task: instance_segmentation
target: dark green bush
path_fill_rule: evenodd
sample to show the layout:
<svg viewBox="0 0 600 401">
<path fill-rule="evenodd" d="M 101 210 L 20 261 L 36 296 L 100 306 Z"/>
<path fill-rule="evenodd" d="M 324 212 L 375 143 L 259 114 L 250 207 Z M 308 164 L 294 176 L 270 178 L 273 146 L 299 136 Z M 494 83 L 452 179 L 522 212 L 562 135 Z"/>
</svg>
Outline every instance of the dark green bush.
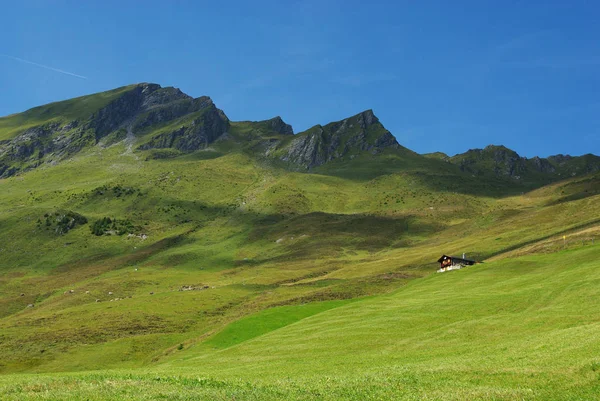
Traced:
<svg viewBox="0 0 600 401">
<path fill-rule="evenodd" d="M 91 233 L 97 236 L 116 234 L 117 235 L 122 235 L 132 233 L 140 230 L 136 227 L 128 220 L 111 219 L 110 217 L 103 217 L 92 224 L 90 227 Z"/>
<path fill-rule="evenodd" d="M 45 226 L 49 228 L 53 226 L 55 227 L 54 231 L 58 234 L 61 235 L 65 234 L 69 231 L 74 228 L 78 225 L 85 225 L 88 221 L 86 217 L 78 213 L 71 211 L 57 211 L 52 214 L 44 213 L 44 222 Z M 42 219 L 38 219 L 37 224 L 38 227 L 41 227 L 42 223 Z"/>
</svg>

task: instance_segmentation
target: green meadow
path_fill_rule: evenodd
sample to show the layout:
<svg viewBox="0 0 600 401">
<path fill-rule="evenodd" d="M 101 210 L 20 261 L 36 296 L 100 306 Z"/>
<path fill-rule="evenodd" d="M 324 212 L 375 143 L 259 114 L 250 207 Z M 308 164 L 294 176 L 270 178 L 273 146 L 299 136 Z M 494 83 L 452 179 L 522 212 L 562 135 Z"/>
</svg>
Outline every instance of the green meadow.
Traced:
<svg viewBox="0 0 600 401">
<path fill-rule="evenodd" d="M 387 294 L 349 302 L 272 308 L 238 320 L 207 341 L 178 349 L 156 367 L 142 369 L 32 375 L 5 375 L 0 380 L 0 395 L 6 400 L 29 399 L 190 399 L 429 399 L 452 400 L 475 399 L 515 400 L 525 399 L 560 400 L 594 399 L 600 390 L 600 315 L 598 301 L 600 275 L 597 244 L 545 255 L 526 256 L 478 265 L 417 280 Z"/>
</svg>

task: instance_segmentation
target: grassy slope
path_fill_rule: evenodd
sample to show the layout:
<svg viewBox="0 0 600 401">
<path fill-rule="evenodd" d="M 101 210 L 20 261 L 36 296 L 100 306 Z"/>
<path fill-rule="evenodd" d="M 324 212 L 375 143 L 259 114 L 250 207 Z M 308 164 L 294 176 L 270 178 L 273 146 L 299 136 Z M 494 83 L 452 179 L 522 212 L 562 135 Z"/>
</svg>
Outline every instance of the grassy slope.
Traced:
<svg viewBox="0 0 600 401">
<path fill-rule="evenodd" d="M 57 122 L 88 118 L 93 113 L 120 96 L 125 92 L 132 89 L 135 85 L 127 86 L 104 92 L 52 103 L 34 108 L 18 114 L 15 114 L 0 118 L 0 140 L 8 140 L 25 130 L 32 127 L 45 124 L 52 122 Z"/>
<path fill-rule="evenodd" d="M 485 258 L 585 224 L 594 224 L 599 207 L 593 181 L 580 180 L 523 197 L 501 198 L 456 193 L 442 178 L 436 186 L 417 169 L 367 180 L 327 175 L 294 173 L 258 166 L 242 152 L 205 159 L 206 151 L 174 159 L 148 161 L 125 152 L 123 143 L 105 149 L 97 148 L 64 164 L 43 168 L 1 182 L 0 219 L 4 241 L 12 244 L 1 251 L 5 266 L 0 275 L 3 341 L 0 345 L 2 371 L 60 371 L 149 365 L 168 357 L 180 343 L 191 347 L 239 318 L 271 306 L 361 297 L 386 292 L 433 271 L 438 254 L 467 252 L 472 257 Z M 86 216 L 91 222 L 105 216 L 131 219 L 149 238 L 94 237 L 86 224 L 61 237 L 34 222 L 54 210 L 73 210 Z M 111 188 L 117 185 L 135 188 L 135 194 L 116 196 Z M 106 185 L 108 189 L 100 196 L 95 189 Z M 202 290 L 177 291 L 189 285 Z"/>
<path fill-rule="evenodd" d="M 415 281 L 395 293 L 332 310 L 221 352 L 195 356 L 193 348 L 184 357 L 168 365 L 175 371 L 177 366 L 194 369 L 197 374 L 208 375 L 217 371 L 220 378 L 244 378 L 270 383 L 278 379 L 309 382 L 314 378 L 330 375 L 340 381 L 371 375 L 392 381 L 410 378 L 419 386 L 400 386 L 394 390 L 412 395 L 444 399 L 463 399 L 478 397 L 559 399 L 586 398 L 600 390 L 598 368 L 600 314 L 598 300 L 600 275 L 597 246 L 589 246 L 577 250 L 542 256 L 532 256 L 503 261 Z"/>
<path fill-rule="evenodd" d="M 416 281 L 390 294 L 361 301 L 320 313 L 241 343 L 228 344 L 215 336 L 219 351 L 212 351 L 201 345 L 180 351 L 167 363 L 151 371 L 68 374 L 49 376 L 6 376 L 0 379 L 0 393 L 3 399 L 104 399 L 123 397 L 130 399 L 232 399 L 425 399 L 448 400 L 479 399 L 514 400 L 521 399 L 560 400 L 593 399 L 600 390 L 599 332 L 600 316 L 598 305 L 600 271 L 597 259 L 599 245 L 546 255 L 530 256 L 474 266 L 457 272 L 435 275 Z M 256 323 L 267 324 L 288 315 L 289 310 L 281 308 L 255 315 Z M 244 325 L 231 325 L 232 334 Z"/>
<path fill-rule="evenodd" d="M 41 392 L 48 397 L 115 398 L 115 392 L 132 392 L 138 385 L 147 389 L 147 396 L 189 396 L 181 389 L 211 398 L 236 394 L 249 398 L 317 398 L 331 389 L 330 397 L 385 398 L 408 379 L 407 396 L 423 396 L 410 383 L 426 383 L 432 392 L 440 370 L 412 372 L 400 380 L 393 364 L 429 360 L 434 365 L 445 361 L 430 353 L 432 342 L 410 352 L 405 360 L 388 358 L 380 343 L 400 352 L 383 338 L 374 342 L 375 350 L 369 357 L 357 342 L 320 358 L 302 349 L 304 335 L 316 335 L 317 325 L 274 347 L 273 364 L 263 363 L 256 374 L 225 366 L 233 361 L 253 360 L 261 352 L 270 356 L 269 343 L 251 348 L 271 336 L 325 317 L 334 323 L 326 332 L 356 325 L 343 313 L 364 307 L 384 311 L 383 298 L 367 299 L 371 296 L 389 293 L 409 283 L 389 299 L 409 300 L 416 285 L 445 282 L 428 276 L 437 268 L 434 262 L 441 253 L 466 253 L 477 260 L 493 257 L 502 268 L 505 258 L 520 254 L 554 252 L 561 248 L 562 235 L 568 235 L 567 248 L 578 248 L 598 231 L 600 211 L 598 176 L 576 178 L 527 193 L 502 181 L 482 181 L 460 173 L 456 167 L 442 161 L 426 159 L 409 151 L 358 156 L 351 162 L 340 160 L 315 170 L 315 174 L 289 172 L 252 157 L 252 146 L 260 146 L 265 134 L 256 130 L 256 123 L 233 123 L 229 139 L 213 144 L 210 149 L 175 158 L 154 160 L 152 152 L 129 152 L 125 143 L 95 147 L 61 164 L 43 167 L 0 182 L 0 232 L 2 267 L 0 271 L 0 372 L 57 372 L 112 368 L 137 369 L 138 376 L 126 379 L 131 372 L 81 376 L 85 378 L 79 388 L 68 375 L 46 376 L 30 387 L 15 386 L 16 376 L 6 378 L 3 399 Z M 148 238 L 91 235 L 89 226 L 102 216 L 130 220 Z M 67 209 L 83 214 L 90 222 L 61 236 L 37 220 Z M 427 312 L 437 298 L 419 298 L 423 320 L 410 335 L 421 336 L 443 317 Z M 213 375 L 202 366 L 212 366 L 219 380 L 177 381 L 173 375 L 190 371 Z M 397 323 L 391 312 L 377 317 L 363 312 L 363 321 L 376 326 Z M 472 371 L 465 371 L 467 393 L 486 399 Z M 143 375 L 143 370 L 158 366 L 172 360 L 160 374 L 167 382 Z M 519 395 L 520 390 L 492 387 L 490 395 L 507 398 Z M 385 370 L 382 375 L 356 363 L 355 352 L 371 365 Z M 458 305 L 492 302 L 474 295 Z M 357 375 L 337 375 L 344 366 L 352 366 Z M 286 355 L 300 358 L 301 365 L 288 366 Z M 138 138 L 138 145 L 159 131 L 153 130 Z M 539 257 L 540 265 L 551 264 L 553 256 Z M 258 386 L 255 391 L 244 381 L 230 381 L 238 376 Z M 544 373 L 531 381 L 542 383 L 550 377 Z M 365 342 L 371 335 L 366 328 L 359 328 Z M 532 300 L 516 298 L 514 308 Z M 280 377 L 283 382 L 263 380 L 263 376 Z M 491 286 L 497 276 L 481 276 Z M 450 316 L 460 316 L 456 310 L 443 309 Z M 451 373 L 440 384 L 449 388 Z M 457 302 L 441 297 L 442 304 Z M 523 271 L 511 270 L 517 279 Z M 401 333 L 387 330 L 393 338 Z"/>
</svg>

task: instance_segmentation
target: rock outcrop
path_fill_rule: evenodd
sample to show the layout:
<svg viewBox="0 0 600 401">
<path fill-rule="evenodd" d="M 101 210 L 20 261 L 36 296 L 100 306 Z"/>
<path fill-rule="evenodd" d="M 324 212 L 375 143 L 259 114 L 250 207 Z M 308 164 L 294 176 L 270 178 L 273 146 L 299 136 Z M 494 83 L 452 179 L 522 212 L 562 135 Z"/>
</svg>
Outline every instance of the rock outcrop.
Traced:
<svg viewBox="0 0 600 401">
<path fill-rule="evenodd" d="M 555 166 L 547 159 L 541 158 L 537 156 L 533 158 L 532 157 L 531 162 L 536 171 L 543 173 L 554 173 L 556 170 Z"/>
<path fill-rule="evenodd" d="M 277 116 L 275 118 L 261 122 L 267 124 L 270 129 L 275 132 L 279 134 L 286 135 L 292 135 L 294 134 L 292 126 L 284 122 L 281 117 Z"/>
<path fill-rule="evenodd" d="M 323 126 L 318 125 L 296 136 L 286 147 L 279 158 L 288 163 L 307 169 L 322 165 L 333 160 L 345 157 L 353 157 L 362 152 L 367 151 L 376 154 L 387 148 L 398 148 L 399 144 L 391 133 L 385 129 L 370 109 L 352 117 Z"/>
<path fill-rule="evenodd" d="M 155 148 L 173 148 L 185 152 L 193 151 L 205 148 L 222 135 L 226 133 L 229 127 L 229 120 L 221 110 L 217 109 L 209 98 L 205 98 L 201 103 L 201 112 L 199 116 L 193 119 L 189 124 L 183 125 L 172 131 L 155 136 L 148 142 L 140 146 L 139 149 L 143 150 Z"/>
<path fill-rule="evenodd" d="M 87 145 L 94 143 L 94 133 L 85 127 L 81 126 L 78 121 L 72 121 L 65 124 L 55 123 L 50 123 L 28 129 L 11 140 L 0 145 L 0 178 L 11 176 L 22 170 L 36 167 L 45 161 L 53 161 L 62 159 L 69 155 L 77 152 Z"/>
</svg>

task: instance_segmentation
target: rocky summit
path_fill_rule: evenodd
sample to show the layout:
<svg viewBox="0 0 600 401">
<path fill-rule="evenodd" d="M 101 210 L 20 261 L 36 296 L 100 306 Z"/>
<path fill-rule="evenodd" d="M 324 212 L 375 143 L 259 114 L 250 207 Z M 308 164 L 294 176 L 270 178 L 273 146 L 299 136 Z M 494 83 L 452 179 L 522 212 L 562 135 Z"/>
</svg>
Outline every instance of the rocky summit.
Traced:
<svg viewBox="0 0 600 401">
<path fill-rule="evenodd" d="M 351 158 L 360 152 L 367 151 L 376 154 L 387 148 L 398 148 L 399 144 L 391 133 L 385 129 L 370 109 L 352 117 L 336 122 L 330 123 L 325 126 L 317 125 L 302 133 L 298 134 L 285 150 L 281 159 L 307 169 L 325 164 L 330 161 L 347 156 Z"/>
<path fill-rule="evenodd" d="M 195 99 L 175 88 L 146 83 L 142 83 L 98 94 L 56 103 L 30 110 L 24 113 L 6 117 L 0 126 L 11 126 L 24 117 L 33 120 L 33 126 L 5 132 L 0 143 L 0 177 L 8 177 L 20 171 L 34 168 L 46 162 L 56 163 L 90 146 L 107 146 L 125 139 L 138 145 L 134 148 L 140 151 L 155 149 L 171 149 L 186 153 L 206 148 L 219 138 L 228 139 L 231 124 L 225 113 L 217 107 L 207 95 Z M 347 155 L 352 155 L 362 151 L 378 152 L 387 147 L 398 147 L 396 140 L 380 123 L 372 111 L 368 110 L 353 117 L 323 126 L 316 126 L 288 140 L 294 133 L 292 126 L 286 123 L 278 116 L 269 120 L 256 122 L 242 122 L 252 127 L 253 132 L 260 136 L 275 135 L 260 146 L 265 154 L 300 168 L 310 168 Z"/>
<path fill-rule="evenodd" d="M 172 147 L 186 151 L 197 150 L 227 131 L 228 120 L 224 113 L 216 108 L 209 97 L 193 98 L 183 93 L 179 89 L 144 83 L 127 87 L 104 93 L 52 104 L 33 109 L 22 114 L 5 118 L 5 125 L 11 126 L 15 120 L 29 117 L 36 124 L 3 140 L 0 145 L 0 176 L 4 177 L 12 175 L 19 171 L 34 168 L 45 162 L 56 162 L 74 154 L 86 147 L 97 145 L 108 145 L 126 139 L 133 141 L 138 134 L 180 119 L 185 116 L 192 117 L 188 123 L 154 136 L 142 149 Z"/>
</svg>

